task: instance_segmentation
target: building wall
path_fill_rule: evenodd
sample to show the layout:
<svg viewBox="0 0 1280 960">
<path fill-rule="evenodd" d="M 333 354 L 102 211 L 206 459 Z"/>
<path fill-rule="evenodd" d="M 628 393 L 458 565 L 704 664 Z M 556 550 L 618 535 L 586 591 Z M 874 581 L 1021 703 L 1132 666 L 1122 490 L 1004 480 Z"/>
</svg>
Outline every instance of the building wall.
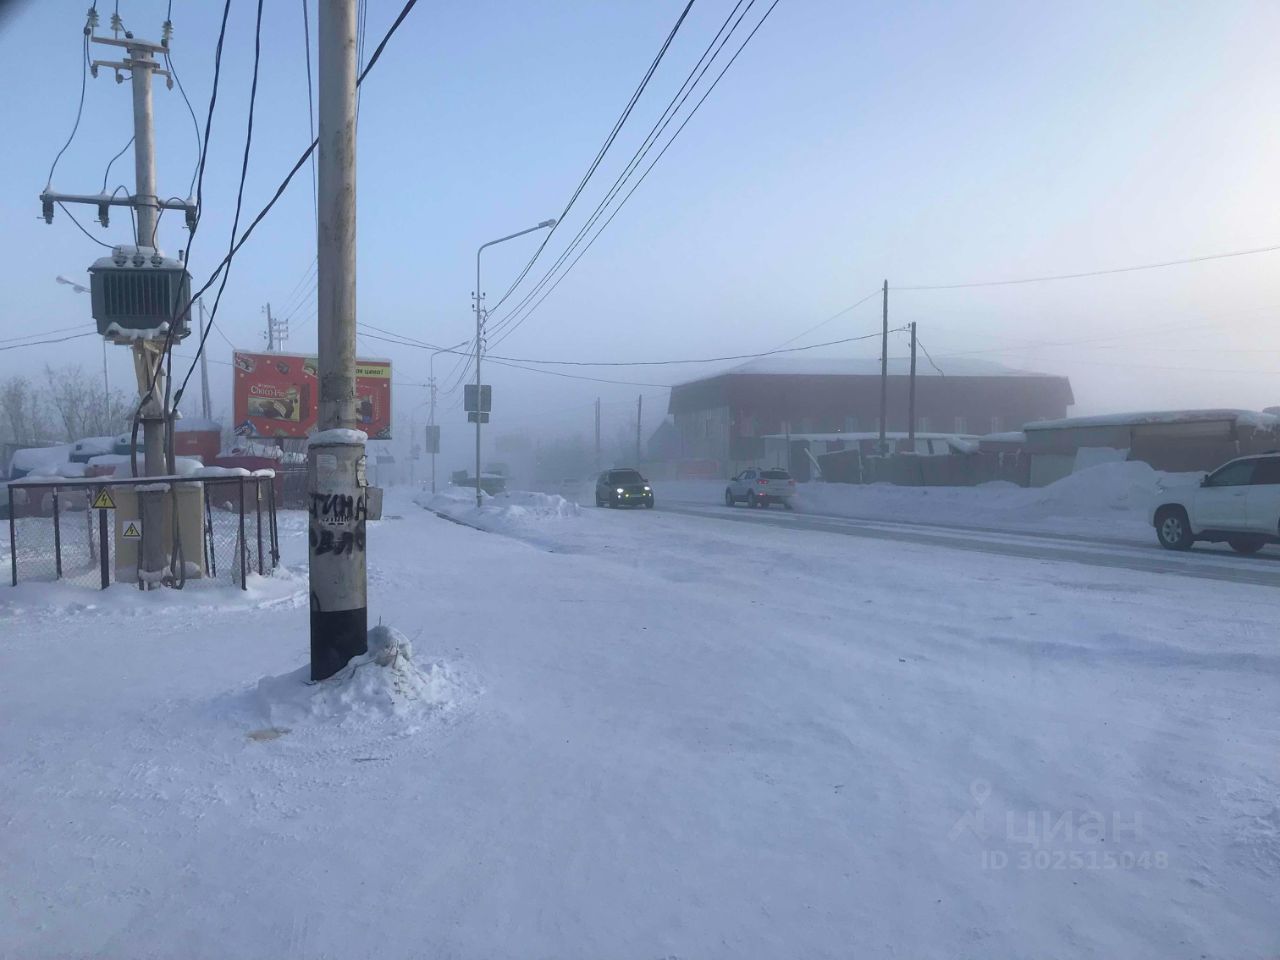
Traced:
<svg viewBox="0 0 1280 960">
<path fill-rule="evenodd" d="M 679 460 L 712 460 L 725 461 L 729 458 L 730 413 L 728 406 L 718 406 L 707 409 L 695 410 L 675 414 L 674 420 L 679 438 Z"/>
<path fill-rule="evenodd" d="M 766 454 L 758 439 L 770 434 L 855 432 L 879 429 L 881 378 L 867 375 L 800 375 L 726 374 L 673 388 L 670 407 L 680 434 L 683 458 L 715 459 L 723 463 L 725 475 L 760 461 Z M 916 378 L 916 426 L 919 431 L 983 434 L 1021 428 L 1027 422 L 1064 417 L 1073 399 L 1067 379 L 1058 377 L 1024 376 L 961 377 L 923 376 Z M 908 431 L 909 376 L 889 376 L 887 387 L 887 430 Z"/>
</svg>

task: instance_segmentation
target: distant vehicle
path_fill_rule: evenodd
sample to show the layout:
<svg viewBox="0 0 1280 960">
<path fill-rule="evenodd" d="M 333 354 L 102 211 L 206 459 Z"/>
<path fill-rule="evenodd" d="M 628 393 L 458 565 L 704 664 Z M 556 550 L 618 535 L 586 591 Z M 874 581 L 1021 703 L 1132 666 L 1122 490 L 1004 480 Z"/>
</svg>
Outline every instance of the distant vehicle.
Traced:
<svg viewBox="0 0 1280 960">
<path fill-rule="evenodd" d="M 506 477 L 499 474 L 486 472 L 481 474 L 480 487 L 482 491 L 492 496 L 505 492 L 506 488 Z M 451 473 L 451 484 L 456 487 L 469 487 L 473 489 L 477 486 L 475 477 L 464 470 Z"/>
<path fill-rule="evenodd" d="M 751 468 L 730 479 L 725 491 L 725 504 L 731 507 L 740 502 L 750 507 L 767 507 L 772 503 L 780 503 L 788 509 L 792 509 L 791 499 L 795 492 L 795 481 L 786 470 L 778 469 L 763 469 Z"/>
<path fill-rule="evenodd" d="M 1235 551 L 1244 554 L 1254 554 L 1268 543 L 1280 543 L 1280 454 L 1248 456 L 1232 460 L 1206 476 L 1198 486 L 1167 491 L 1157 502 L 1152 512 L 1152 520 L 1160 545 L 1169 550 L 1187 550 L 1197 541 L 1225 542 Z"/>
<path fill-rule="evenodd" d="M 654 505 L 654 497 L 652 489 L 648 482 L 638 471 L 628 468 L 621 468 L 602 472 L 596 481 L 595 500 L 597 507 L 642 506 L 651 509 Z"/>
</svg>

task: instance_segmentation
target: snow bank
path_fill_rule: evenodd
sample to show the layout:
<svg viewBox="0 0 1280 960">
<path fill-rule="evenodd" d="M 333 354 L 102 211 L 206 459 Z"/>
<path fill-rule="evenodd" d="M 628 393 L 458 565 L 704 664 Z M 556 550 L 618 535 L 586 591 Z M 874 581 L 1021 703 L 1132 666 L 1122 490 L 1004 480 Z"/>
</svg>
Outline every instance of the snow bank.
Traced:
<svg viewBox="0 0 1280 960">
<path fill-rule="evenodd" d="M 256 701 L 268 722 L 277 732 L 313 723 L 412 721 L 453 709 L 471 694 L 455 670 L 442 660 L 419 664 L 413 659 L 411 642 L 402 632 L 380 624 L 369 631 L 369 653 L 352 659 L 336 676 L 317 683 L 309 683 L 309 665 L 283 675 L 260 679 L 255 692 Z"/>
<path fill-rule="evenodd" d="M 436 495 L 425 493 L 413 498 L 418 505 L 471 526 L 495 532 L 525 532 L 545 525 L 579 518 L 582 512 L 579 505 L 559 495 L 527 491 L 511 491 L 492 496 L 484 494 L 482 509 L 476 510 L 474 488 L 450 488 L 444 492 Z"/>
<path fill-rule="evenodd" d="M 856 485 L 812 483 L 800 485 L 795 507 L 802 512 L 864 518 L 905 520 L 949 524 L 1023 526 L 1100 533 L 1111 532 L 1142 536 L 1149 533 L 1149 509 L 1164 489 L 1198 483 L 1201 473 L 1165 474 L 1140 461 L 1105 462 L 1073 473 L 1049 486 L 1027 489 L 1003 481 L 971 487 L 914 487 L 885 484 Z"/>
<path fill-rule="evenodd" d="M 910 521 L 946 525 L 1032 529 L 1113 537 L 1150 538 L 1149 508 L 1165 490 L 1197 484 L 1203 473 L 1162 473 L 1137 460 L 1098 463 L 1042 488 L 1023 488 L 1008 482 L 995 482 L 972 487 L 927 487 L 869 484 L 806 483 L 798 485 L 794 505 L 797 512 L 872 520 Z M 658 503 L 671 502 L 703 503 L 722 502 L 726 482 L 722 481 L 667 481 L 654 484 Z"/>
<path fill-rule="evenodd" d="M 1164 474 L 1139 461 L 1112 461 L 1079 470 L 1043 488 L 1014 488 L 1027 495 L 1030 502 L 1019 504 L 1017 509 L 1032 513 L 1082 515 L 1137 511 L 1145 513 L 1163 486 L 1185 485 L 1202 474 Z"/>
</svg>

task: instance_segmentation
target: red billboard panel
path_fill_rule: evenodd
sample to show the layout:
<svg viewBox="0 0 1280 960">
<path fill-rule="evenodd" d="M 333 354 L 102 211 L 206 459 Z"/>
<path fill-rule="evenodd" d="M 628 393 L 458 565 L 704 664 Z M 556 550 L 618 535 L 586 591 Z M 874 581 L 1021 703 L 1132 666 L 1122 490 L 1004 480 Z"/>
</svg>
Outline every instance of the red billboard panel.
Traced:
<svg viewBox="0 0 1280 960">
<path fill-rule="evenodd" d="M 239 436 L 276 438 L 303 438 L 315 431 L 319 390 L 316 357 L 277 353 L 250 353 L 237 351 L 233 354 L 234 380 L 233 396 L 235 431 Z M 391 439 L 391 361 L 380 360 L 356 360 L 357 425 L 372 439 Z"/>
</svg>

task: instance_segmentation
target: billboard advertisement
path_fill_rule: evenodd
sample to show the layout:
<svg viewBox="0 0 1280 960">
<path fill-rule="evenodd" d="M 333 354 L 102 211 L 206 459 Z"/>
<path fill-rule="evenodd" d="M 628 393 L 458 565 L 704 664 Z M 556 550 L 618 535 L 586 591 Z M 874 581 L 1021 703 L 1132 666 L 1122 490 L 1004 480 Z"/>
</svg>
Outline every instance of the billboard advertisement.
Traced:
<svg viewBox="0 0 1280 960">
<path fill-rule="evenodd" d="M 235 431 L 239 436 L 273 438 L 303 438 L 315 431 L 319 390 L 316 357 L 281 353 L 252 353 L 236 351 L 233 355 L 234 379 L 233 399 Z M 389 360 L 358 358 L 356 372 L 356 404 L 358 427 L 372 439 L 391 439 L 391 365 Z"/>
</svg>

